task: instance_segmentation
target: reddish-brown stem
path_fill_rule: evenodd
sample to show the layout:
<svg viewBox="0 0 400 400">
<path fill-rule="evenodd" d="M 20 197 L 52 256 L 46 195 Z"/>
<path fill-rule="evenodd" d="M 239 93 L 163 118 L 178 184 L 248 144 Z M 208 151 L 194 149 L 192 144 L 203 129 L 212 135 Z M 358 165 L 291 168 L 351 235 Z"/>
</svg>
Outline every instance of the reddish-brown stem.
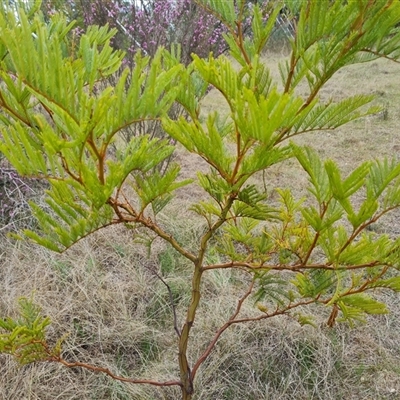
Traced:
<svg viewBox="0 0 400 400">
<path fill-rule="evenodd" d="M 367 289 L 368 291 L 368 286 L 379 280 L 387 271 L 389 267 L 390 266 L 386 266 L 382 270 L 377 276 L 372 279 L 367 280 L 359 287 L 357 289 L 351 288 L 346 292 L 340 295 L 340 297 L 343 297 L 360 293 L 364 293 Z M 327 326 L 332 328 L 334 326 L 340 307 L 335 303 L 334 305 L 333 303 L 333 308 L 329 318 L 327 322 Z M 331 303 L 329 302 L 333 299 L 331 298 L 320 302 L 326 304 Z"/>
<path fill-rule="evenodd" d="M 359 234 L 369 226 L 374 223 L 384 215 L 389 212 L 399 207 L 397 204 L 396 206 L 390 207 L 377 214 L 366 222 L 362 224 L 356 229 L 355 229 L 346 242 L 339 251 L 338 255 L 342 253 L 353 241 Z"/>
<path fill-rule="evenodd" d="M 194 379 L 198 369 L 200 366 L 207 358 L 213 349 L 215 345 L 219 338 L 222 334 L 233 322 L 237 316 L 240 312 L 244 301 L 248 298 L 252 291 L 254 286 L 254 281 L 252 281 L 247 292 L 239 299 L 237 306 L 235 311 L 230 318 L 217 332 L 212 340 L 209 344 L 204 352 L 197 361 L 193 367 L 192 372 L 192 379 Z"/>
<path fill-rule="evenodd" d="M 376 260 L 369 263 L 354 265 L 344 265 L 334 266 L 331 262 L 324 264 L 310 264 L 306 265 L 300 264 L 291 265 L 279 264 L 253 264 L 248 262 L 234 261 L 224 263 L 208 265 L 203 267 L 204 271 L 210 270 L 221 269 L 226 269 L 233 268 L 249 270 L 258 270 L 262 269 L 267 270 L 283 271 L 287 271 L 298 272 L 304 270 L 320 269 L 331 270 L 354 270 L 377 266 L 382 265 L 386 265 L 377 260 Z"/>
<path fill-rule="evenodd" d="M 239 301 L 236 309 L 234 313 L 228 321 L 220 328 L 219 328 L 214 337 L 205 351 L 195 364 L 192 371 L 193 379 L 200 365 L 204 362 L 211 352 L 222 333 L 232 325 L 234 324 L 252 322 L 258 321 L 285 314 L 289 311 L 293 309 L 298 307 L 314 303 L 319 299 L 313 299 L 306 301 L 295 303 L 291 303 L 283 309 L 279 310 L 278 309 L 271 313 L 266 313 L 257 317 L 248 317 L 239 319 L 235 319 L 240 312 L 243 303 L 246 299 L 251 293 L 253 288 L 253 282 L 249 289 L 245 294 Z"/>
<path fill-rule="evenodd" d="M 41 105 L 45 110 L 48 114 L 49 118 L 53 121 L 54 121 L 53 114 L 54 114 L 53 111 L 52 111 L 42 102 L 40 102 Z"/>
<path fill-rule="evenodd" d="M 98 167 L 97 165 L 98 172 L 98 176 L 100 183 L 104 184 L 105 180 L 104 175 L 104 154 L 101 154 L 95 144 L 93 137 L 93 131 L 91 131 L 87 140 L 87 143 L 94 153 L 98 161 Z"/>
<path fill-rule="evenodd" d="M 171 246 L 187 259 L 193 262 L 196 262 L 197 258 L 195 255 L 186 250 L 178 243 L 174 237 L 166 232 L 158 225 L 151 220 L 151 218 L 146 218 L 143 216 L 137 216 L 139 217 L 135 220 L 155 233 L 161 238 L 167 242 L 171 244 Z"/>
<path fill-rule="evenodd" d="M 83 184 L 83 180 L 82 180 L 81 176 L 76 175 L 71 171 L 67 162 L 63 155 L 60 153 L 59 152 L 59 157 L 60 157 L 63 168 L 66 173 L 73 179 L 77 182 L 81 184 Z"/>
<path fill-rule="evenodd" d="M 317 232 L 316 232 L 312 243 L 309 248 L 307 253 L 302 263 L 304 265 L 306 265 L 313 251 L 317 244 L 318 240 L 320 236 L 320 231 L 319 231 Z M 327 204 L 323 204 L 322 207 L 320 214 L 321 221 L 322 221 L 328 208 L 329 202 Z"/>
<path fill-rule="evenodd" d="M 113 198 L 110 198 L 107 202 L 113 209 L 118 218 L 119 221 L 122 222 L 128 223 L 129 222 L 135 222 L 136 213 L 135 211 L 128 202 L 122 206 L 123 205 Z M 128 216 L 124 215 L 121 209 L 125 210 L 128 214 L 130 218 L 129 219 L 131 220 L 128 220 Z"/>
<path fill-rule="evenodd" d="M 333 304 L 332 310 L 327 322 L 327 326 L 331 328 L 334 326 L 339 310 L 339 308 L 337 304 Z"/>
<path fill-rule="evenodd" d="M 69 368 L 74 368 L 78 367 L 90 370 L 94 372 L 100 372 L 105 374 L 111 377 L 112 379 L 128 383 L 137 384 L 146 384 L 163 387 L 170 386 L 182 386 L 179 381 L 170 381 L 160 382 L 151 380 L 141 379 L 135 379 L 127 378 L 122 376 L 116 375 L 109 370 L 109 369 L 88 364 L 81 362 L 68 362 L 61 357 L 52 356 L 46 361 L 58 362 L 65 366 Z"/>
<path fill-rule="evenodd" d="M 368 289 L 368 286 L 376 282 L 383 276 L 384 276 L 389 268 L 389 266 L 385 266 L 379 274 L 372 279 L 367 279 L 362 285 L 357 288 L 352 287 L 346 292 L 341 295 L 342 296 L 346 296 L 359 293 L 362 293 Z"/>
<path fill-rule="evenodd" d="M 235 184 L 243 178 L 243 175 L 237 176 L 241 164 L 246 154 L 252 147 L 251 145 L 255 142 L 254 141 L 246 143 L 244 145 L 243 150 L 241 147 L 241 135 L 239 131 L 236 126 L 236 160 L 234 168 L 230 178 L 226 179 L 230 184 Z"/>
<path fill-rule="evenodd" d="M 378 57 L 383 59 L 387 59 L 391 61 L 392 62 L 396 63 L 400 63 L 400 61 L 399 60 L 388 56 L 384 54 L 378 52 L 371 49 L 361 49 L 360 52 L 365 52 L 370 53 Z"/>
<path fill-rule="evenodd" d="M 153 121 L 158 121 L 162 120 L 158 117 L 153 117 L 155 118 L 140 118 L 138 119 L 136 118 L 126 122 L 122 125 L 121 125 L 116 128 L 108 135 L 107 139 L 108 140 L 103 143 L 103 146 L 100 153 L 104 154 L 106 149 L 109 145 L 112 139 L 117 133 L 133 124 L 137 123 Z"/>
<path fill-rule="evenodd" d="M 32 85 L 31 83 L 24 80 L 23 83 L 28 87 L 34 92 L 44 97 L 50 102 L 54 104 L 61 109 L 66 114 L 72 119 L 73 119 L 76 124 L 79 125 L 79 122 L 77 118 L 66 108 L 60 103 L 58 102 L 53 98 L 49 98 L 46 93 L 41 91 L 37 88 Z"/>
<path fill-rule="evenodd" d="M 243 40 L 243 36 L 242 25 L 241 21 L 237 21 L 239 22 L 236 22 L 237 28 L 237 35 L 234 35 L 235 40 L 244 58 L 247 65 L 251 67 L 251 61 L 244 47 Z"/>
<path fill-rule="evenodd" d="M 45 353 L 47 353 L 47 357 L 41 361 L 52 362 L 57 362 L 63 365 L 68 368 L 83 368 L 95 372 L 100 372 L 105 374 L 109 376 L 113 379 L 119 381 L 135 384 L 146 384 L 163 387 L 170 386 L 183 386 L 178 380 L 172 381 L 158 382 L 158 381 L 143 379 L 134 379 L 121 376 L 113 373 L 108 368 L 100 367 L 82 362 L 70 362 L 66 361 L 63 357 L 53 350 L 51 350 L 46 342 L 39 340 L 33 340 L 28 344 L 40 344 Z"/>
<path fill-rule="evenodd" d="M 14 110 L 10 107 L 9 107 L 4 98 L 0 90 L 0 98 L 1 106 L 5 109 L 18 120 L 22 122 L 26 125 L 30 127 L 32 127 L 32 125 L 29 120 L 28 120 L 19 114 Z"/>
<path fill-rule="evenodd" d="M 64 252 L 68 250 L 69 248 L 85 238 L 91 234 L 100 230 L 108 227 L 114 225 L 119 224 L 123 221 L 117 220 L 113 220 L 109 222 L 95 228 L 84 234 L 78 238 L 72 243 L 71 243 L 67 246 L 65 246 L 63 250 L 60 250 L 60 252 Z"/>
<path fill-rule="evenodd" d="M 264 268 L 269 268 L 263 264 L 253 264 L 248 262 L 232 261 L 231 262 L 216 264 L 208 265 L 203 267 L 203 271 L 219 269 L 240 268 L 254 270 Z"/>
<path fill-rule="evenodd" d="M 175 303 L 174 301 L 172 292 L 170 287 L 160 274 L 159 275 L 156 271 L 152 270 L 152 271 L 157 277 L 166 287 L 168 291 L 169 294 L 169 298 L 171 306 L 173 313 L 173 319 L 174 329 L 177 334 L 177 335 L 180 339 L 181 333 L 178 327 L 178 320 L 177 316 Z"/>
<path fill-rule="evenodd" d="M 295 69 L 298 59 L 297 60 L 294 52 L 293 50 L 291 57 L 290 64 L 290 68 L 287 79 L 286 80 L 284 92 L 287 93 L 290 91 L 290 88 L 292 80 L 294 75 Z"/>
<path fill-rule="evenodd" d="M 166 232 L 157 224 L 150 218 L 143 215 L 136 212 L 128 202 L 124 203 L 119 202 L 116 198 L 111 198 L 108 202 L 115 212 L 118 217 L 118 222 L 129 223 L 138 223 L 146 227 L 152 231 L 158 236 L 163 239 L 167 242 L 177 251 L 186 258 L 194 263 L 196 262 L 197 258 L 195 255 L 185 249 L 178 243 L 174 237 Z M 129 215 L 124 215 L 120 210 L 124 210 Z"/>
</svg>

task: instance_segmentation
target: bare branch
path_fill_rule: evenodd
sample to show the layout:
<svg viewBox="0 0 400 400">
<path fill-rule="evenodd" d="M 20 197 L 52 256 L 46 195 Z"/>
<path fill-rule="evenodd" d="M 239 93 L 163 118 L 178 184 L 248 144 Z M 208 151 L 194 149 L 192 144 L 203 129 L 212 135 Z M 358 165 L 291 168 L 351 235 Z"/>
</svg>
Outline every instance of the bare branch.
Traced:
<svg viewBox="0 0 400 400">
<path fill-rule="evenodd" d="M 281 309 L 277 309 L 271 313 L 265 313 L 256 317 L 248 317 L 236 319 L 240 312 L 243 304 L 245 300 L 249 297 L 252 292 L 254 284 L 254 281 L 252 281 L 247 292 L 241 297 L 239 301 L 235 311 L 226 323 L 220 328 L 219 328 L 214 337 L 209 344 L 204 352 L 197 361 L 193 367 L 192 372 L 192 379 L 194 379 L 196 373 L 201 364 L 205 361 L 215 346 L 222 333 L 232 325 L 240 323 L 254 322 L 285 314 L 293 309 L 298 307 L 315 303 L 319 299 L 313 299 L 296 303 L 289 303 L 285 308 Z"/>
<path fill-rule="evenodd" d="M 244 301 L 248 298 L 252 291 L 254 286 L 254 279 L 250 285 L 248 290 L 239 300 L 235 311 L 230 318 L 217 332 L 205 351 L 197 361 L 193 367 L 192 372 L 192 379 L 194 379 L 197 371 L 200 366 L 207 358 L 211 352 L 219 338 L 222 334 L 229 326 L 233 324 L 235 319 L 240 312 Z"/>
<path fill-rule="evenodd" d="M 310 264 L 306 265 L 300 264 L 289 265 L 283 264 L 253 264 L 248 262 L 234 261 L 224 263 L 208 265 L 203 267 L 204 271 L 210 270 L 221 269 L 226 269 L 233 268 L 231 269 L 256 270 L 265 270 L 284 271 L 299 272 L 305 270 L 321 269 L 328 270 L 352 270 L 363 269 L 368 267 L 383 266 L 388 265 L 378 260 L 375 260 L 368 263 L 352 265 L 334 265 L 330 262 L 318 264 Z"/>
<path fill-rule="evenodd" d="M 174 325 L 174 329 L 180 339 L 181 336 L 181 333 L 178 327 L 178 323 L 177 319 L 176 308 L 173 297 L 172 292 L 170 287 L 160 274 L 153 270 L 152 271 L 157 277 L 166 287 L 168 291 L 169 295 L 169 299 L 171 304 L 172 312 L 173 310 Z"/>
<path fill-rule="evenodd" d="M 151 380 L 141 379 L 134 379 L 116 375 L 107 368 L 99 367 L 81 362 L 68 362 L 60 356 L 59 357 L 53 356 L 46 361 L 53 362 L 58 362 L 69 368 L 76 368 L 78 367 L 93 371 L 94 372 L 100 372 L 105 374 L 111 377 L 112 379 L 128 383 L 137 384 L 147 384 L 155 386 L 163 387 L 170 386 L 183 386 L 179 381 L 170 381 L 160 382 Z"/>
</svg>

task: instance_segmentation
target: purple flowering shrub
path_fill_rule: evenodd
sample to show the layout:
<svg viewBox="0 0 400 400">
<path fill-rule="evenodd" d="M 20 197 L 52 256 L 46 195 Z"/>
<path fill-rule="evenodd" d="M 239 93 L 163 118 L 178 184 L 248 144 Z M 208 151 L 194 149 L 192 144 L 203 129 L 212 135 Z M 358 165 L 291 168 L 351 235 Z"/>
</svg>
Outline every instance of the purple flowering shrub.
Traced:
<svg viewBox="0 0 400 400">
<path fill-rule="evenodd" d="M 118 32 L 112 42 L 113 48 L 125 50 L 127 54 L 125 63 L 132 63 L 134 54 L 138 51 L 151 56 L 155 54 L 158 47 L 162 46 L 168 49 L 174 44 L 179 44 L 181 48 L 182 62 L 186 64 L 190 63 L 192 53 L 206 58 L 211 51 L 216 56 L 220 54 L 227 48 L 223 35 L 225 29 L 221 21 L 216 18 L 193 0 L 140 0 L 135 1 L 111 0 L 96 0 L 83 2 L 74 0 L 56 0 L 42 3 L 42 10 L 47 17 L 57 12 L 65 14 L 71 20 L 77 20 L 77 26 L 73 32 L 79 36 L 87 26 L 108 24 L 111 28 L 117 28 Z"/>
<path fill-rule="evenodd" d="M 189 64 L 193 53 L 206 58 L 211 51 L 216 56 L 220 54 L 227 48 L 223 35 L 225 29 L 222 23 L 192 0 L 153 0 L 151 3 L 137 7 L 131 6 L 132 13 L 126 13 L 126 29 L 132 39 L 132 43 L 128 50 L 131 55 L 139 49 L 152 56 L 160 45 L 168 48 L 175 42 L 181 46 L 182 63 Z"/>
<path fill-rule="evenodd" d="M 103 26 L 107 24 L 118 31 L 111 43 L 114 48 L 125 50 L 127 54 L 124 65 L 132 65 L 134 54 L 139 50 L 143 53 L 152 56 L 160 46 L 170 49 L 173 44 L 180 44 L 182 61 L 186 65 L 191 62 L 191 54 L 196 54 L 201 57 L 207 57 L 211 51 L 215 57 L 223 53 L 228 48 L 223 34 L 228 32 L 228 28 L 218 19 L 195 0 L 95 0 L 89 1 L 67 0 L 55 0 L 51 1 L 43 1 L 41 7 L 44 14 L 50 16 L 57 12 L 63 13 L 71 20 L 75 20 L 77 24 L 73 32 L 77 36 L 83 33 L 86 28 L 91 25 L 98 25 Z M 259 4 L 265 15 L 265 22 L 268 18 L 268 10 L 274 2 L 270 0 L 248 0 L 242 10 L 248 17 L 243 19 L 242 32 L 247 36 L 251 36 L 251 9 L 254 4 Z M 277 36 L 293 37 L 294 27 L 292 19 L 288 17 L 290 13 L 288 7 L 284 7 L 285 12 L 278 18 L 276 29 Z"/>
</svg>

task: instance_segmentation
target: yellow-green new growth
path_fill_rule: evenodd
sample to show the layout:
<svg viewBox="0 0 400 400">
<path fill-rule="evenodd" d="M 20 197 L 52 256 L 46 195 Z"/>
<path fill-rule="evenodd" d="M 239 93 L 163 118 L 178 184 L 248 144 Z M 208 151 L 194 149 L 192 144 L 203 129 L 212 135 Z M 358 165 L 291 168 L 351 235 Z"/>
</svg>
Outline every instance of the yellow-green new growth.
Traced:
<svg viewBox="0 0 400 400">
<path fill-rule="evenodd" d="M 352 324 L 368 314 L 387 313 L 386 306 L 372 298 L 378 288 L 400 291 L 400 240 L 370 231 L 371 226 L 382 217 L 400 206 L 400 166 L 396 160 L 367 161 L 344 178 L 335 161 L 324 160 L 310 147 L 300 146 L 291 141 L 295 136 L 313 132 L 315 138 L 357 119 L 378 112 L 369 95 L 323 100 L 320 91 L 342 67 L 383 57 L 400 62 L 400 2 L 375 0 L 343 1 L 311 0 L 287 3 L 288 12 L 297 13 L 297 27 L 288 59 L 280 64 L 280 78 L 275 79 L 261 53 L 271 36 L 282 3 L 271 1 L 268 10 L 256 5 L 250 13 L 244 0 L 195 0 L 225 24 L 230 54 L 237 63 L 225 56 L 202 59 L 194 55 L 192 64 L 185 68 L 179 63 L 177 46 L 169 53 L 161 48 L 152 59 L 137 54 L 133 69 L 120 70 L 123 54 L 112 49 L 110 42 L 113 32 L 106 27 L 90 27 L 72 47 L 70 39 L 71 25 L 57 14 L 47 24 L 39 14 L 14 13 L 5 6 L 0 9 L 0 150 L 20 174 L 45 179 L 50 186 L 46 194 L 46 208 L 31 204 L 39 229 L 23 233 L 33 241 L 53 250 L 62 251 L 99 229 L 115 224 L 127 227 L 135 239 L 145 231 L 149 242 L 160 238 L 186 260 L 185 273 L 190 270 L 191 278 L 185 282 L 191 298 L 179 315 L 168 283 L 159 271 L 154 273 L 169 290 L 171 301 L 171 318 L 176 336 L 178 377 L 164 382 L 118 376 L 106 368 L 63 359 L 60 355 L 60 342 L 51 350 L 45 341 L 45 328 L 49 323 L 29 301 L 21 301 L 21 320 L 7 318 L 1 321 L 1 351 L 14 355 L 23 363 L 41 360 L 57 361 L 70 368 L 79 367 L 106 374 L 119 381 L 180 388 L 184 400 L 193 399 L 197 374 L 222 334 L 232 325 L 265 320 L 274 316 L 291 315 L 302 325 L 313 324 L 310 305 L 330 308 L 329 327 L 342 318 Z M 205 275 L 216 269 L 236 269 L 244 288 L 231 315 L 215 330 L 205 348 L 192 351 L 191 335 L 204 294 L 202 283 Z M 204 219 L 204 226 L 195 245 L 187 245 L 162 218 L 170 203 L 181 187 L 191 182 L 203 193 L 203 199 L 186 207 Z M 260 171 L 267 181 L 271 167 L 290 158 L 296 161 L 309 179 L 308 195 L 298 200 L 288 188 L 273 187 L 268 194 L 257 182 Z M 207 168 L 197 170 L 197 179 L 180 181 L 180 165 L 172 163 L 161 173 L 159 167 L 178 147 L 194 154 L 207 164 Z M 120 140 L 126 128 L 140 124 L 145 128 L 154 121 L 162 121 L 165 136 L 162 140 L 145 133 L 132 137 L 124 146 Z M 209 87 L 220 93 L 228 111 L 226 116 L 215 112 L 202 116 L 202 100 Z M 176 102 L 185 110 L 185 117 L 174 119 L 167 113 Z M 243 25 L 247 17 L 252 18 L 252 37 L 244 35 Z M 244 302 L 256 304 L 254 314 L 243 314 Z"/>
</svg>

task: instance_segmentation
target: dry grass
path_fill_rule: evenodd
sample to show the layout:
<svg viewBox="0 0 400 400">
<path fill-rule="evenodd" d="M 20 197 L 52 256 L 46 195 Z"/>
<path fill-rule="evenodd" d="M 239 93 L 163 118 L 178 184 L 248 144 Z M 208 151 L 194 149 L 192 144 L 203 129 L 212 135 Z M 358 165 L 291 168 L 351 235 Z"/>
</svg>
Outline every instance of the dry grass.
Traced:
<svg viewBox="0 0 400 400">
<path fill-rule="evenodd" d="M 173 293 L 180 321 L 188 301 L 189 291 L 186 278 L 191 275 L 183 259 L 172 250 L 157 241 L 150 259 L 144 248 L 134 243 L 128 232 L 114 228 L 100 232 L 79 243 L 64 254 L 59 255 L 25 243 L 16 243 L 2 237 L 0 243 L 0 282 L 2 289 L 0 300 L 0 315 L 11 315 L 16 312 L 16 300 L 21 296 L 29 296 L 34 292 L 36 301 L 53 321 L 49 334 L 54 339 L 68 331 L 64 356 L 71 360 L 78 360 L 110 368 L 113 372 L 127 376 L 166 380 L 177 377 L 176 344 L 171 309 L 166 288 L 152 273 L 161 269 Z M 400 308 L 398 294 L 382 293 L 381 298 L 387 302 L 392 313 L 386 316 L 370 318 L 367 325 L 351 329 L 343 325 L 333 329 L 301 327 L 294 321 L 279 317 L 259 324 L 239 325 L 227 330 L 200 371 L 196 383 L 197 399 L 207 400 L 318 399 L 400 399 Z M 323 95 L 340 97 L 362 92 L 378 94 L 377 101 L 385 106 L 385 113 L 352 123 L 335 132 L 302 136 L 299 143 L 310 143 L 325 157 L 335 158 L 347 172 L 364 159 L 400 155 L 399 121 L 400 117 L 400 66 L 386 61 L 377 61 L 370 64 L 352 67 L 342 71 L 324 91 Z M 9 357 L 0 356 L 0 400 L 51 399 L 134 399 L 179 399 L 179 391 L 118 383 L 102 375 L 80 370 L 69 370 L 57 365 L 41 364 L 18 367 Z M 191 341 L 193 359 L 205 347 L 219 325 L 224 323 L 235 307 L 238 298 L 245 290 L 239 272 L 215 271 L 208 274 L 203 287 L 204 299 L 199 310 Z M 182 208 L 200 196 L 200 192 L 191 189 L 182 193 L 181 202 L 164 221 L 187 246 L 197 246 L 196 239 L 202 231 L 202 225 L 189 214 L 182 214 Z M 299 196 L 305 194 L 306 177 L 300 174 L 293 160 L 272 169 L 266 180 L 267 188 L 292 186 Z M 193 176 L 196 170 L 203 167 L 199 160 L 179 152 L 178 158 L 183 166 L 184 176 Z M 204 103 L 205 114 L 211 110 L 226 111 L 217 94 L 211 91 Z M 397 214 L 384 221 L 382 229 L 396 235 L 400 231 Z M 268 53 L 266 60 L 277 74 L 276 65 L 279 57 Z M 255 312 L 250 301 L 242 312 L 249 314 Z M 326 317 L 321 310 L 320 323 Z"/>
</svg>

